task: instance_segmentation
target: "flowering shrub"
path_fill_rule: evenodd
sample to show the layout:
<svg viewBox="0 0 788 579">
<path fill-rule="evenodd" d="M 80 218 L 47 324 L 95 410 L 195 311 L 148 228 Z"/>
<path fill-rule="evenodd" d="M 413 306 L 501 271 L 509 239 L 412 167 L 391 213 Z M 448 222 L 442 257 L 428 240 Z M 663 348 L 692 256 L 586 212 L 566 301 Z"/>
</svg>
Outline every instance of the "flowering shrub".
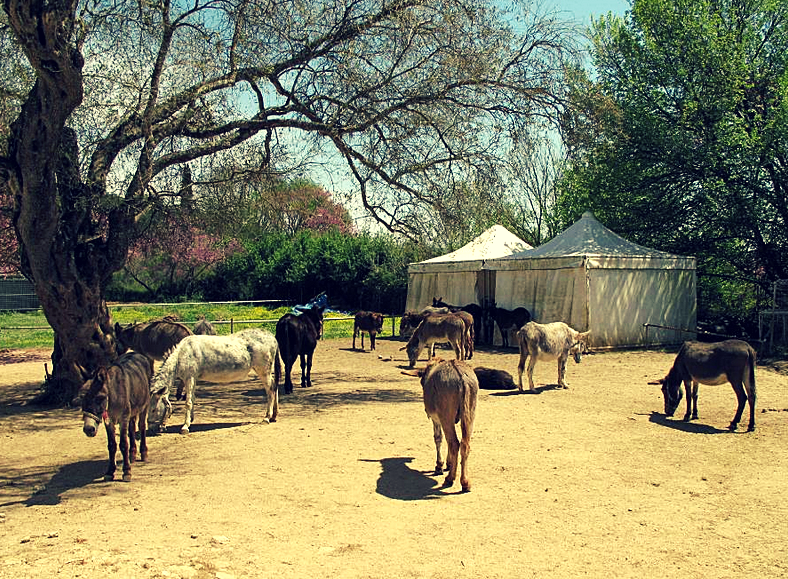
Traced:
<svg viewBox="0 0 788 579">
<path fill-rule="evenodd" d="M 233 240 L 224 240 L 220 236 L 204 231 L 196 220 L 189 217 L 169 215 L 149 229 L 132 247 L 125 267 L 119 279 L 114 282 L 113 286 L 131 286 L 135 282 L 144 288 L 147 298 L 166 298 L 192 296 L 198 287 L 196 283 L 227 257 L 242 250 L 241 244 Z"/>
</svg>

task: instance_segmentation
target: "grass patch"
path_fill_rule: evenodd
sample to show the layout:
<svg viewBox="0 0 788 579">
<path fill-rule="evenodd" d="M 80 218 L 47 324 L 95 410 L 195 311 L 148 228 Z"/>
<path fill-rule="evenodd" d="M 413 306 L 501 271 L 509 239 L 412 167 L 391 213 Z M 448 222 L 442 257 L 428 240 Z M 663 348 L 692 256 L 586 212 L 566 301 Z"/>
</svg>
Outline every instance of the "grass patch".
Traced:
<svg viewBox="0 0 788 579">
<path fill-rule="evenodd" d="M 253 327 L 263 327 L 274 333 L 277 320 L 291 309 L 287 306 L 270 308 L 252 305 L 230 304 L 178 304 L 165 306 L 140 304 L 129 305 L 112 303 L 109 307 L 113 322 L 124 324 L 144 322 L 160 319 L 166 315 L 170 315 L 191 328 L 203 316 L 213 324 L 218 334 L 223 335 Z M 0 349 L 52 348 L 54 334 L 41 310 L 30 312 L 0 312 Z M 342 314 L 326 313 L 324 325 L 324 339 L 345 338 L 352 339 L 353 327 L 353 320 Z M 391 336 L 392 324 L 391 318 L 386 318 L 382 335 Z"/>
</svg>

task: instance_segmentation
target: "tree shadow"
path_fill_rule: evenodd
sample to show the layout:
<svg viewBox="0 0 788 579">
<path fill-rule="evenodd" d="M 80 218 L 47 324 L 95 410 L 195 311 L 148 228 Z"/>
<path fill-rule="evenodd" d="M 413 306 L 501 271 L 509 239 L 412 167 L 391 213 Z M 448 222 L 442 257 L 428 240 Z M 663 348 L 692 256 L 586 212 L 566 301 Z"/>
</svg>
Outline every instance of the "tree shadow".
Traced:
<svg viewBox="0 0 788 579">
<path fill-rule="evenodd" d="M 410 468 L 407 464 L 413 461 L 414 457 L 391 457 L 380 459 L 358 459 L 362 462 L 379 462 L 381 466 L 381 472 L 376 485 L 376 492 L 381 495 L 396 500 L 404 501 L 431 500 L 443 496 L 461 494 L 462 490 L 454 492 L 441 487 L 441 483 L 430 476 L 435 471 L 420 471 Z"/>
<path fill-rule="evenodd" d="M 650 422 L 658 425 L 688 433 L 703 434 L 718 434 L 729 433 L 730 431 L 726 429 L 724 430 L 708 425 L 695 422 L 679 420 L 667 417 L 664 413 L 652 412 L 649 418 Z"/>
</svg>

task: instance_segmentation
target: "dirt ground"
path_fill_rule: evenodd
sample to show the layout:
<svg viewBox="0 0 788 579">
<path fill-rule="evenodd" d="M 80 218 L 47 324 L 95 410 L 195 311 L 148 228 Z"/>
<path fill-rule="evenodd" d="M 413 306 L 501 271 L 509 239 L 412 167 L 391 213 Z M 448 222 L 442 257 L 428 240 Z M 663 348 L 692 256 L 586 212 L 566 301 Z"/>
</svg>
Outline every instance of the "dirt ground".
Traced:
<svg viewBox="0 0 788 579">
<path fill-rule="evenodd" d="M 688 423 L 663 417 L 660 390 L 646 381 L 664 376 L 672 362 L 673 353 L 632 351 L 594 354 L 567 368 L 568 391 L 555 389 L 555 363 L 539 363 L 536 369 L 537 394 L 481 390 L 470 456 L 471 493 L 441 488 L 442 477 L 432 474 L 435 456 L 430 423 L 424 413 L 418 380 L 400 374 L 407 363 L 399 341 L 383 339 L 375 353 L 350 350 L 350 340 L 323 340 L 316 351 L 312 387 L 281 398 L 279 421 L 263 424 L 264 395 L 253 380 L 225 385 L 199 384 L 192 432 L 184 437 L 177 433 L 184 416 L 179 402 L 167 433 L 149 439 L 149 462 L 134 464 L 132 483 L 102 481 L 107 459 L 106 436 L 84 437 L 78 409 L 46 410 L 27 405 L 43 377 L 45 356 L 8 359 L 0 369 L 0 577 L 279 578 L 424 578 L 605 577 L 760 578 L 788 576 L 788 377 L 759 365 L 757 432 L 727 432 L 736 401 L 730 386 L 700 386 L 699 420 Z M 471 364 L 516 371 L 518 354 L 514 349 L 478 351 Z"/>
</svg>

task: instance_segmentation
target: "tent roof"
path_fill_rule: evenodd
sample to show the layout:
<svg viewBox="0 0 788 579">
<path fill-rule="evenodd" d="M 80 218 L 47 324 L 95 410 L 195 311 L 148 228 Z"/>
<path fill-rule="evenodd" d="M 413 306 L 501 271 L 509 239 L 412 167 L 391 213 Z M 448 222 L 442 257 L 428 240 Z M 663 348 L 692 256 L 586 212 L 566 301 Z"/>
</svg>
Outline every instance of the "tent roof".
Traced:
<svg viewBox="0 0 788 579">
<path fill-rule="evenodd" d="M 517 253 L 507 256 L 501 259 L 546 258 L 551 258 L 577 256 L 587 256 L 644 257 L 671 258 L 679 257 L 668 253 L 638 245 L 625 239 L 604 226 L 595 218 L 592 212 L 586 211 L 578 221 L 551 240 L 533 250 Z"/>
<path fill-rule="evenodd" d="M 501 225 L 494 225 L 465 245 L 458 249 L 447 254 L 419 262 L 421 264 L 473 261 L 500 258 L 519 252 L 531 250 L 531 246 Z"/>
</svg>

